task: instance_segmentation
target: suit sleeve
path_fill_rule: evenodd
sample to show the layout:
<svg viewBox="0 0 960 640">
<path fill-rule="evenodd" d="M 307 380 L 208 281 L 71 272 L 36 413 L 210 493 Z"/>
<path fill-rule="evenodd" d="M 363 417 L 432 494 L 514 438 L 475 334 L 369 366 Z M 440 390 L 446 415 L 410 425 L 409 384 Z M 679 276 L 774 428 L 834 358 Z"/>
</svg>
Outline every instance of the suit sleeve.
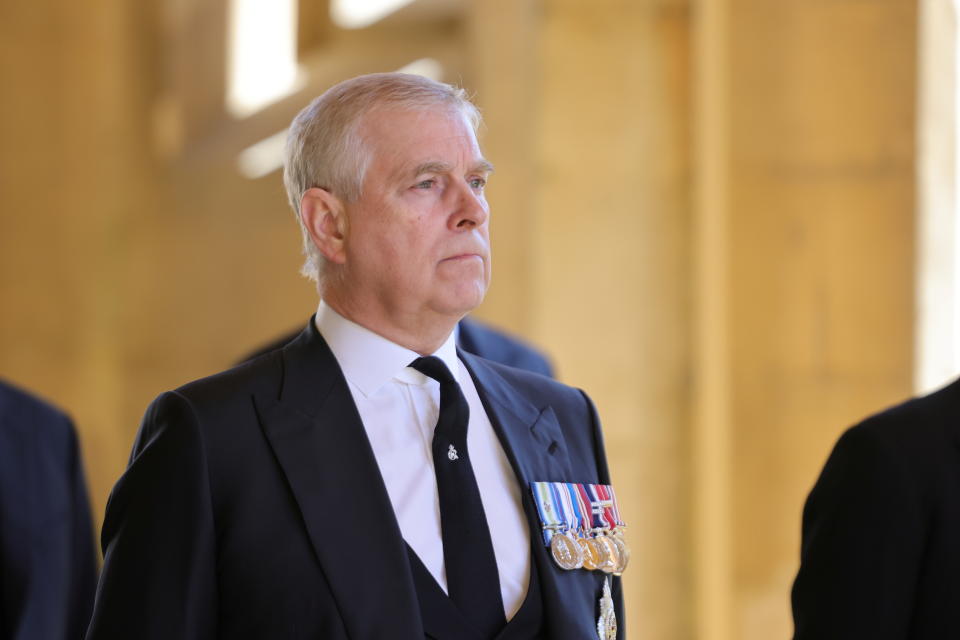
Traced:
<svg viewBox="0 0 960 640">
<path fill-rule="evenodd" d="M 925 517 L 921 492 L 915 474 L 911 474 L 901 455 L 875 431 L 860 426 L 847 431 L 838 441 L 804 507 L 802 527 L 801 565 L 792 593 L 796 640 L 827 640 L 833 638 L 870 638 L 874 640 L 901 640 L 907 636 L 925 537 Z"/>
<path fill-rule="evenodd" d="M 87 640 L 111 640 L 117 638 L 199 640 L 215 637 L 217 612 L 215 531 L 206 457 L 197 418 L 187 400 L 174 392 L 161 395 L 149 408 L 140 429 L 128 468 L 111 493 L 102 532 L 104 562 L 92 618 L 87 635 Z"/>
<path fill-rule="evenodd" d="M 70 550 L 67 571 L 69 575 L 66 587 L 68 591 L 66 618 L 66 630 L 68 638 L 78 638 L 82 637 L 89 621 L 97 579 L 97 555 L 95 547 L 91 514 L 79 445 L 72 423 L 67 419 L 70 443 L 68 468 L 70 497 L 69 536 Z"/>
</svg>

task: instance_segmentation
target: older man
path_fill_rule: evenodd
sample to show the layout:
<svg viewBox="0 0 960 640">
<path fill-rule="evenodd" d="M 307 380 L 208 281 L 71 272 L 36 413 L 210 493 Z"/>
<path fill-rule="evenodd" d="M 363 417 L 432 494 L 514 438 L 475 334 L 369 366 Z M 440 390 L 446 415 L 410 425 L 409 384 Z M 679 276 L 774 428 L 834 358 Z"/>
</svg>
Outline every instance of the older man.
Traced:
<svg viewBox="0 0 960 640">
<path fill-rule="evenodd" d="M 146 412 L 128 469 L 112 493 L 103 530 L 105 562 L 88 638 L 336 638 L 579 639 L 593 637 L 615 637 L 609 613 L 620 613 L 619 582 L 598 571 L 564 570 L 550 563 L 530 483 L 550 481 L 602 487 L 608 480 L 598 420 L 586 395 L 541 376 L 495 364 L 456 350 L 452 334 L 457 321 L 482 301 L 490 279 L 489 210 L 483 191 L 491 168 L 475 140 L 479 114 L 460 90 L 416 76 L 378 73 L 340 83 L 311 103 L 292 123 L 287 148 L 284 180 L 303 232 L 306 274 L 317 281 L 321 299 L 316 315 L 293 343 L 240 367 L 161 395 Z"/>
</svg>

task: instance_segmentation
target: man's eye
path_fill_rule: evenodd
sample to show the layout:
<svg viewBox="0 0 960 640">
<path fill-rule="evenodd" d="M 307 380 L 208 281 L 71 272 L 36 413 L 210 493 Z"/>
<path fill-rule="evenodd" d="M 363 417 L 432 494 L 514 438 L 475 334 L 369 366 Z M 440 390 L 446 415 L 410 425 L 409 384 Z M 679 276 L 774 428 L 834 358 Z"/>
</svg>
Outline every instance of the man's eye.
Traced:
<svg viewBox="0 0 960 640">
<path fill-rule="evenodd" d="M 429 180 L 424 180 L 416 184 L 413 188 L 420 189 L 428 189 L 432 188 L 435 184 L 437 180 L 431 179 L 427 179 Z"/>
<path fill-rule="evenodd" d="M 472 189 L 478 190 L 483 189 L 487 183 L 486 179 L 477 177 L 479 178 L 472 178 L 470 181 L 470 185 Z"/>
</svg>

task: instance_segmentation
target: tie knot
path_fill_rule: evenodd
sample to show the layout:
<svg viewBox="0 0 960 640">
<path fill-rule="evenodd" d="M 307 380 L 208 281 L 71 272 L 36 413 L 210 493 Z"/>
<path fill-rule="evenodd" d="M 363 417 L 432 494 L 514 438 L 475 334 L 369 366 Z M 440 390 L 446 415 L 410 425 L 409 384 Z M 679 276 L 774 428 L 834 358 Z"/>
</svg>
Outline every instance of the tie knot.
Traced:
<svg viewBox="0 0 960 640">
<path fill-rule="evenodd" d="M 417 370 L 423 374 L 441 383 L 441 384 L 455 382 L 455 380 L 443 360 L 435 356 L 419 357 L 408 365 Z"/>
</svg>

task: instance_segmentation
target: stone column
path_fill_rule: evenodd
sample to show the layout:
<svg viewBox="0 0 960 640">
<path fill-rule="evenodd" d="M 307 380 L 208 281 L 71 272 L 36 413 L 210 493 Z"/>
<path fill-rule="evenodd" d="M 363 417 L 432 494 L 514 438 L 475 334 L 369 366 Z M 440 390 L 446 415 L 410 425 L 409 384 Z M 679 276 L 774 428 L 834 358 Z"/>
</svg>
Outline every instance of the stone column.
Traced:
<svg viewBox="0 0 960 640">
<path fill-rule="evenodd" d="M 719 203 L 699 199 L 698 221 L 717 218 L 723 236 L 702 254 L 701 284 L 713 282 L 717 316 L 700 316 L 698 354 L 714 348 L 721 366 L 700 369 L 698 438 L 719 430 L 722 439 L 714 449 L 700 447 L 698 491 L 727 487 L 717 497 L 730 509 L 716 513 L 704 499 L 697 510 L 696 540 L 724 540 L 725 546 L 703 556 L 697 575 L 700 603 L 726 603 L 729 607 L 698 607 L 700 637 L 766 640 L 790 635 L 789 590 L 798 565 L 801 507 L 828 453 L 842 430 L 869 413 L 901 400 L 910 393 L 913 364 L 916 167 L 917 11 L 916 2 L 836 2 L 728 0 L 712 13 L 703 6 L 704 29 L 718 32 L 698 60 L 716 55 L 725 61 L 723 78 L 699 77 L 698 88 L 712 94 L 714 101 L 699 112 L 704 134 L 720 143 L 713 156 L 724 167 L 712 189 Z"/>
</svg>

